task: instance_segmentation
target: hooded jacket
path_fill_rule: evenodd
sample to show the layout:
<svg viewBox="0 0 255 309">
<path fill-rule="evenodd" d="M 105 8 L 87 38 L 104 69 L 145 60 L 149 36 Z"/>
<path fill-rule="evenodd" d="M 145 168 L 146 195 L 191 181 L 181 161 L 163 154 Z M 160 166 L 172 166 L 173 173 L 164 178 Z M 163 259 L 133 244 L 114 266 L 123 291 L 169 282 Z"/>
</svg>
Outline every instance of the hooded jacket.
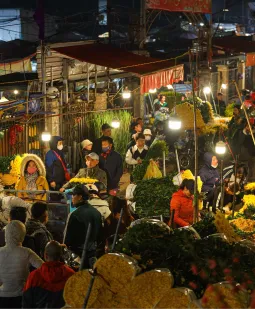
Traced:
<svg viewBox="0 0 255 309">
<path fill-rule="evenodd" d="M 181 189 L 172 195 L 172 198 L 170 204 L 170 211 L 175 210 L 174 217 L 174 223 L 180 227 L 188 226 L 192 224 L 193 222 L 193 198 L 190 197 L 190 198 L 186 196 L 183 192 Z"/>
<path fill-rule="evenodd" d="M 208 152 L 204 154 L 204 165 L 201 169 L 200 168 L 199 175 L 203 183 L 202 190 L 202 192 L 207 192 L 211 191 L 219 180 L 220 176 L 218 171 L 217 168 L 215 168 L 211 166 L 213 154 L 212 154 Z"/>
<path fill-rule="evenodd" d="M 65 304 L 63 297 L 63 291 L 65 284 L 69 277 L 73 275 L 74 271 L 63 263 L 58 261 L 53 262 L 46 262 L 38 269 L 30 273 L 24 288 L 22 303 L 22 308 L 62 308 Z"/>
<path fill-rule="evenodd" d="M 22 295 L 23 288 L 27 278 L 29 274 L 29 266 L 31 265 L 36 268 L 40 267 L 43 262 L 40 257 L 36 255 L 33 251 L 27 248 L 22 247 L 22 243 L 24 239 L 26 233 L 26 229 L 24 224 L 16 220 L 12 220 L 6 227 L 5 233 L 5 237 L 6 245 L 0 249 L 0 292 L 0 297 L 17 297 Z"/>
<path fill-rule="evenodd" d="M 65 172 L 61 162 L 56 155 L 55 152 L 60 156 L 65 166 L 66 166 L 66 163 L 64 157 L 63 151 L 58 150 L 57 147 L 58 142 L 63 140 L 64 139 L 59 136 L 53 136 L 49 144 L 50 144 L 50 149 L 46 154 L 45 162 L 46 168 L 46 176 L 48 183 L 55 182 L 56 184 L 56 190 L 59 190 L 66 181 L 65 178 Z"/>
<path fill-rule="evenodd" d="M 46 172 L 44 164 L 42 160 L 38 156 L 33 154 L 29 154 L 22 160 L 20 174 L 21 174 L 21 178 L 20 179 L 16 185 L 16 190 L 27 190 L 27 183 L 25 175 L 26 175 L 26 171 L 25 171 L 27 163 L 30 161 L 34 161 L 37 167 L 38 171 L 38 177 L 36 181 L 36 184 L 37 190 L 45 190 L 45 191 L 49 190 L 49 187 L 46 178 Z M 46 194 L 37 194 L 35 197 L 36 200 L 46 200 Z M 29 198 L 29 195 L 26 193 L 21 193 L 22 192 L 18 193 L 18 198 Z"/>
<path fill-rule="evenodd" d="M 53 238 L 51 234 L 47 229 L 46 226 L 39 221 L 34 219 L 29 219 L 26 223 L 27 234 L 31 236 L 33 236 L 35 243 L 35 252 L 42 258 L 44 258 L 44 250 L 46 245 L 49 241 L 53 240 Z"/>
<path fill-rule="evenodd" d="M 101 198 L 95 198 L 95 197 L 89 200 L 89 204 L 93 206 L 93 207 L 99 211 L 102 217 L 102 221 L 106 220 L 110 215 L 111 214 L 111 210 L 109 208 L 109 203 L 105 200 L 99 199 Z"/>
</svg>

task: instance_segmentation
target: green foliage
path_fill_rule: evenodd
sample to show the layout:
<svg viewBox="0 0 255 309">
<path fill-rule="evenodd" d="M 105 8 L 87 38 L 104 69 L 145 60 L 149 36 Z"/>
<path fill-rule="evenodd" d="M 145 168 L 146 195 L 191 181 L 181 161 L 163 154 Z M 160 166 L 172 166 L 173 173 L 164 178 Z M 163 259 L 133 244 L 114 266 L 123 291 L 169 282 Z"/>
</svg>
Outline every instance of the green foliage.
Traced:
<svg viewBox="0 0 255 309">
<path fill-rule="evenodd" d="M 208 213 L 209 214 L 206 214 L 204 218 L 200 221 L 194 224 L 193 223 L 193 227 L 198 233 L 202 238 L 213 234 L 217 233 L 217 231 L 216 227 L 214 223 L 214 217 L 212 214 Z"/>
<path fill-rule="evenodd" d="M 172 179 L 174 175 L 169 176 L 158 179 L 152 179 L 140 181 L 137 184 L 134 194 L 134 202 L 136 202 L 136 212 L 139 216 L 143 217 L 156 216 L 158 215 L 169 216 L 170 201 L 172 194 L 176 191 L 176 187 L 173 183 Z"/>
<path fill-rule="evenodd" d="M 109 123 L 107 124 L 111 125 L 112 120 L 117 119 L 120 121 L 120 128 L 112 130 L 112 137 L 114 141 L 115 146 L 115 150 L 121 154 L 124 157 L 126 153 L 126 149 L 127 145 L 130 141 L 130 135 L 129 128 L 131 121 L 132 117 L 130 113 L 127 111 L 106 111 L 106 112 L 90 114 L 89 119 L 89 127 L 94 131 L 96 139 L 97 138 L 101 136 L 101 126 L 105 123 Z"/>
<path fill-rule="evenodd" d="M 232 117 L 233 116 L 233 112 L 235 103 L 230 103 L 232 104 L 228 104 L 225 111 L 225 116 L 228 117 Z"/>
<path fill-rule="evenodd" d="M 175 287 L 183 287 L 192 288 L 199 299 L 202 296 L 208 285 L 229 280 L 233 282 L 237 282 L 249 289 L 254 291 L 255 285 L 255 276 L 253 270 L 255 269 L 254 248 L 254 244 L 238 243 L 231 244 L 222 238 L 216 235 L 201 239 L 197 239 L 189 228 L 182 228 L 167 232 L 165 229 L 148 222 L 136 225 L 128 230 L 128 231 L 116 246 L 118 252 L 125 253 L 136 258 L 139 264 L 143 269 L 148 270 L 158 268 L 168 268 L 172 273 L 174 277 Z M 210 218 L 208 217 L 206 222 L 210 222 Z"/>
<path fill-rule="evenodd" d="M 0 173 L 4 174 L 8 174 L 10 171 L 10 164 L 13 159 L 14 161 L 15 156 L 5 157 L 1 157 L 0 155 Z"/>
<path fill-rule="evenodd" d="M 149 149 L 149 150 L 145 159 L 146 160 L 143 160 L 142 164 L 137 165 L 132 174 L 133 178 L 135 183 L 143 179 L 144 176 L 146 172 L 147 168 L 149 164 L 150 159 L 157 160 L 155 159 L 162 158 L 164 150 L 166 154 L 167 157 L 168 153 L 168 148 L 166 142 L 161 140 L 155 140 Z"/>
</svg>

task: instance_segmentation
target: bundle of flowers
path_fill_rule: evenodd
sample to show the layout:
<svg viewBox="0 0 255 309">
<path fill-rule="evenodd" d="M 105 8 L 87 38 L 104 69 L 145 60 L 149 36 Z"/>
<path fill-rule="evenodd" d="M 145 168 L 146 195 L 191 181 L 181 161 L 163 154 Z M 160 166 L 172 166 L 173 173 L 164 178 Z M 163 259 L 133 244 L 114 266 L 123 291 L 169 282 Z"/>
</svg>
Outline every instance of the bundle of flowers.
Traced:
<svg viewBox="0 0 255 309">
<path fill-rule="evenodd" d="M 70 183 L 75 186 L 75 185 L 80 184 L 93 184 L 99 181 L 97 179 L 87 178 L 73 178 L 68 182 Z"/>
<path fill-rule="evenodd" d="M 235 219 L 230 221 L 231 225 L 235 228 L 235 232 L 242 237 L 246 239 L 248 239 L 255 240 L 255 222 L 254 220 L 242 218 L 241 217 L 237 219 Z"/>
<path fill-rule="evenodd" d="M 251 182 L 253 183 L 249 183 L 245 185 L 244 189 L 247 191 L 255 191 L 255 182 Z"/>
<path fill-rule="evenodd" d="M 230 224 L 223 213 L 219 212 L 217 212 L 215 216 L 215 220 L 214 223 L 219 234 L 220 233 L 221 233 L 225 235 L 227 239 L 230 243 L 235 242 L 240 240 L 240 238 L 236 233 L 234 229 Z"/>
</svg>

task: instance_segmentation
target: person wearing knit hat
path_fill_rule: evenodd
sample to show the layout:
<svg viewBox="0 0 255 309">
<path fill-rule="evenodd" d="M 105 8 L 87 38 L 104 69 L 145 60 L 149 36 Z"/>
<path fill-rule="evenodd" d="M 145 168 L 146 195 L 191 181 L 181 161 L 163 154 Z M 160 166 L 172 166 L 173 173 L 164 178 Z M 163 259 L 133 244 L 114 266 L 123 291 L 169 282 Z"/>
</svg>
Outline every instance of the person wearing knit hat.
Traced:
<svg viewBox="0 0 255 309">
<path fill-rule="evenodd" d="M 21 308 L 22 302 L 22 296 L 24 284 L 29 274 L 29 266 L 31 265 L 36 268 L 38 268 L 43 264 L 43 260 L 31 250 L 22 246 L 26 233 L 25 225 L 21 222 L 16 220 L 13 220 L 6 226 L 5 235 L 6 246 L 0 248 L 0 265 L 5 266 L 0 268 L 0 280 L 1 284 L 0 293 L 0 308 Z"/>
<path fill-rule="evenodd" d="M 79 161 L 81 167 L 85 168 L 87 167 L 86 162 L 85 160 L 84 160 L 86 156 L 90 154 L 92 149 L 93 144 L 94 143 L 89 140 L 90 139 L 86 139 L 82 141 L 80 145 L 81 145 L 80 158 L 80 163 Z"/>
</svg>

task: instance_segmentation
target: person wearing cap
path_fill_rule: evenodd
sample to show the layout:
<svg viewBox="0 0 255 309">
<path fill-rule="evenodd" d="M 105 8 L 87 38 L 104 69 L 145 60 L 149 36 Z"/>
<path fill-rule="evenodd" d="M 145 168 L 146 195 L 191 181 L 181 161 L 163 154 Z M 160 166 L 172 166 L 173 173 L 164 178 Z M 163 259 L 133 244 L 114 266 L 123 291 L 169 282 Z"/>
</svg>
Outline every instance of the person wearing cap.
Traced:
<svg viewBox="0 0 255 309">
<path fill-rule="evenodd" d="M 106 136 L 102 138 L 102 153 L 100 154 L 99 163 L 99 167 L 106 172 L 107 176 L 107 189 L 110 195 L 116 195 L 116 194 L 118 190 L 120 180 L 123 174 L 123 161 L 121 155 L 117 152 L 113 150 L 112 146 L 112 138 Z"/>
<path fill-rule="evenodd" d="M 143 132 L 143 133 L 145 137 L 145 143 L 148 148 L 150 147 L 154 140 L 152 136 L 151 130 L 149 129 L 145 129 Z"/>
<path fill-rule="evenodd" d="M 184 179 L 180 186 L 178 191 L 172 195 L 172 198 L 170 202 L 170 212 L 174 211 L 174 222 L 176 227 L 184 227 L 193 224 L 193 214 L 194 210 L 193 206 L 194 184 L 194 180 L 192 179 Z"/>
<path fill-rule="evenodd" d="M 106 172 L 99 168 L 99 157 L 96 153 L 92 152 L 86 156 L 85 159 L 87 168 L 81 168 L 78 172 L 76 176 L 73 178 L 88 178 L 97 179 L 98 181 L 104 183 L 106 187 L 107 185 L 107 177 Z M 71 187 L 70 182 L 68 182 L 60 188 L 60 192 L 63 192 Z"/>
<path fill-rule="evenodd" d="M 64 233 L 64 244 L 72 251 L 80 257 L 82 256 L 83 249 L 89 225 L 91 223 L 91 232 L 89 238 L 87 249 L 87 258 L 85 262 L 85 268 L 92 268 L 91 262 L 94 258 L 96 253 L 97 244 L 102 228 L 102 221 L 100 212 L 88 203 L 89 197 L 89 192 L 87 188 L 83 185 L 78 185 L 73 189 L 72 196 L 72 203 L 76 209 L 68 216 L 66 225 Z"/>
<path fill-rule="evenodd" d="M 103 124 L 101 128 L 102 134 L 102 136 L 94 141 L 92 149 L 92 152 L 94 152 L 98 154 L 99 156 L 102 152 L 102 139 L 103 137 L 107 137 L 111 140 L 112 148 L 113 150 L 114 148 L 114 143 L 112 138 L 111 137 L 111 132 L 112 128 L 109 124 L 105 123 L 106 124 Z"/>
<path fill-rule="evenodd" d="M 86 187 L 88 190 L 90 195 L 89 204 L 99 211 L 102 217 L 102 223 L 108 219 L 111 213 L 110 209 L 109 208 L 109 204 L 106 200 L 101 197 L 101 191 L 99 190 L 100 186 L 96 185 L 101 183 L 96 183 L 94 184 L 90 184 L 86 185 Z M 106 187 L 102 190 L 105 192 L 106 191 Z"/>
<path fill-rule="evenodd" d="M 82 161 L 82 165 L 85 169 L 86 165 L 84 159 L 84 158 L 92 152 L 92 148 L 93 144 L 90 140 L 86 139 L 81 142 L 81 156 L 80 154 Z"/>
<path fill-rule="evenodd" d="M 144 134 L 140 133 L 137 136 L 136 141 L 136 145 L 132 147 L 130 147 L 126 154 L 126 158 L 125 159 L 126 163 L 130 165 L 135 166 L 142 163 L 142 160 L 144 160 L 148 152 L 148 148 L 145 144 L 145 138 Z"/>
</svg>

